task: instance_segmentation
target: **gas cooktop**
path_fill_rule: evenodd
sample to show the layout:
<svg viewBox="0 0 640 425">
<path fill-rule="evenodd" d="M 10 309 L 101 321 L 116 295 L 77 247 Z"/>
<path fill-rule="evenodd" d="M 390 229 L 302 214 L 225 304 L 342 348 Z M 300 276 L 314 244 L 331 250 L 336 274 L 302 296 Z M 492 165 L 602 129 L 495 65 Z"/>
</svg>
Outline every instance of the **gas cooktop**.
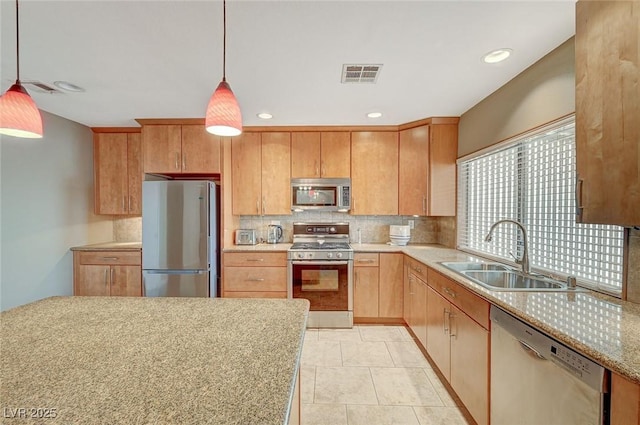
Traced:
<svg viewBox="0 0 640 425">
<path fill-rule="evenodd" d="M 322 242 L 318 241 L 316 242 L 297 242 L 292 245 L 290 249 L 293 250 L 350 250 L 351 246 L 346 242 Z"/>
</svg>

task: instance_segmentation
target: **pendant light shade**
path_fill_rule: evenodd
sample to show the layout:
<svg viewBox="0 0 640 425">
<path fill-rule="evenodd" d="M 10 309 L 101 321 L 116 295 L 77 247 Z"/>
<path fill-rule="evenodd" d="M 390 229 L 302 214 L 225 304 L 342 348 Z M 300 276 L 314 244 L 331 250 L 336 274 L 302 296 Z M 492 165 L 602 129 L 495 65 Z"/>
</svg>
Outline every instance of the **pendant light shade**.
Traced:
<svg viewBox="0 0 640 425">
<path fill-rule="evenodd" d="M 43 133 L 42 120 L 40 112 L 35 103 L 20 82 L 19 53 L 19 7 L 18 0 L 16 0 L 16 50 L 17 78 L 15 84 L 10 87 L 0 98 L 0 134 L 8 135 L 23 138 L 43 138 Z"/>
<path fill-rule="evenodd" d="M 230 87 L 227 82 L 223 80 L 217 87 L 210 100 L 207 108 L 205 124 L 206 130 L 210 133 L 221 136 L 236 136 L 242 133 L 242 119 L 239 105 Z"/>
<path fill-rule="evenodd" d="M 222 80 L 213 94 L 208 104 L 205 121 L 205 129 L 210 133 L 221 136 L 236 136 L 242 133 L 242 118 L 240 108 L 236 98 L 228 83 L 226 81 L 226 1 L 223 0 L 223 73 Z"/>
<path fill-rule="evenodd" d="M 0 134 L 8 135 L 23 138 L 43 138 L 43 133 L 42 120 L 40 112 L 35 103 L 21 84 L 17 81 L 4 95 L 0 96 Z"/>
</svg>

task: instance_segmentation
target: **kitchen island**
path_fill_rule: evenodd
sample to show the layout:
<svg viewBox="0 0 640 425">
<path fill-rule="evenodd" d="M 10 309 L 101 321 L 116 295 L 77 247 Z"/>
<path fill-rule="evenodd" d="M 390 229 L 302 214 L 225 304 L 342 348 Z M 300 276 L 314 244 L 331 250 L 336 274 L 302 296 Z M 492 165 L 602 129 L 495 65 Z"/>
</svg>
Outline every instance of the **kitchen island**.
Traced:
<svg viewBox="0 0 640 425">
<path fill-rule="evenodd" d="M 12 309 L 1 314 L 0 355 L 0 405 L 3 423 L 126 424 L 142 423 L 173 424 L 287 424 L 290 411 L 297 409 L 294 392 L 298 376 L 299 363 L 309 305 L 306 300 L 170 298 L 54 297 Z"/>
</svg>

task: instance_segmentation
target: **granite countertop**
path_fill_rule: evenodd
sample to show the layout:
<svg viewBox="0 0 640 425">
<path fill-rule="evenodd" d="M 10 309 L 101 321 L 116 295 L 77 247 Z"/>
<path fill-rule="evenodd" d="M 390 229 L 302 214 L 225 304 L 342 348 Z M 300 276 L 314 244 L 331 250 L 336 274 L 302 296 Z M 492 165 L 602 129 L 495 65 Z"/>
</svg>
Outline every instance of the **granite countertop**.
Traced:
<svg viewBox="0 0 640 425">
<path fill-rule="evenodd" d="M 108 242 L 72 247 L 71 250 L 74 251 L 107 251 L 111 250 L 124 251 L 140 251 L 142 247 L 140 242 L 121 242 L 111 241 L 113 242 Z"/>
<path fill-rule="evenodd" d="M 640 305 L 595 292 L 520 292 L 492 291 L 439 264 L 443 261 L 454 261 L 487 260 L 458 250 L 446 248 L 438 244 L 397 246 L 385 244 L 363 244 L 351 243 L 355 252 L 401 252 L 429 266 L 485 299 L 489 302 L 501 308 L 594 360 L 598 363 L 640 385 Z M 253 250 L 260 250 L 261 245 L 256 245 Z"/>
<path fill-rule="evenodd" d="M 309 305 L 306 300 L 179 298 L 54 297 L 1 312 L 0 405 L 4 413 L 2 423 L 117 424 L 286 424 L 298 369 Z M 26 409 L 24 416 L 7 417 L 7 412 L 19 412 L 14 409 Z M 38 419 L 45 411 L 56 418 Z"/>
</svg>

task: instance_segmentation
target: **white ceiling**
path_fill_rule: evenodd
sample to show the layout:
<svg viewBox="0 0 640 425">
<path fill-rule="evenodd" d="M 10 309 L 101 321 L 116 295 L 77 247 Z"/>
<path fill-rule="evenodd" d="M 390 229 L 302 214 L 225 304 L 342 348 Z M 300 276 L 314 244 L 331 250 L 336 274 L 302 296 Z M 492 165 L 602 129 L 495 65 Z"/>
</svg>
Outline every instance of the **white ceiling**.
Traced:
<svg viewBox="0 0 640 425">
<path fill-rule="evenodd" d="M 332 1 L 328 0 L 268 1 L 227 1 L 227 79 L 239 100 L 245 125 L 370 125 L 398 124 L 431 116 L 459 116 L 574 34 L 575 0 L 538 1 Z M 45 94 L 29 90 L 40 109 L 89 126 L 136 126 L 135 118 L 172 118 L 203 117 L 208 99 L 222 77 L 222 1 L 44 1 L 22 0 L 20 4 L 21 80 L 36 80 L 49 84 L 62 79 L 86 88 L 84 93 Z M 1 88 L 3 93 L 15 80 L 15 1 L 1 0 Z M 346 63 L 383 63 L 377 84 L 347 85 L 340 82 L 342 65 Z M 501 65 L 486 65 L 480 59 L 487 51 L 504 47 L 513 48 L 513 56 Z M 271 121 L 260 120 L 255 114 L 266 111 L 275 115 Z M 383 112 L 383 118 L 372 120 L 364 115 L 374 110 Z"/>
</svg>

